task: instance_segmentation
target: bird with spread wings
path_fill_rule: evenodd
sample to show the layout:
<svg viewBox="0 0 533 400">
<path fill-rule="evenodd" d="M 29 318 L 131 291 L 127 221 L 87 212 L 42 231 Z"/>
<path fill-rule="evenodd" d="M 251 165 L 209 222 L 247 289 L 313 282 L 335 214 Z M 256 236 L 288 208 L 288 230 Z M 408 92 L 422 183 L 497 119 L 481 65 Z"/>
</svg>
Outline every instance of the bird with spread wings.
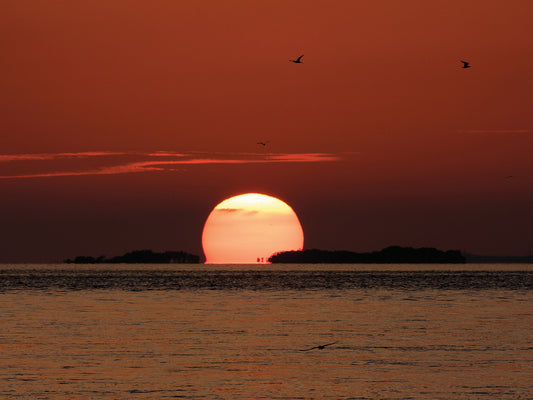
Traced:
<svg viewBox="0 0 533 400">
<path fill-rule="evenodd" d="M 301 351 L 310 351 L 316 349 L 322 350 L 322 349 L 326 348 L 326 347 L 337 343 L 338 342 L 334 342 L 330 343 L 316 346 L 306 349 L 299 350 Z"/>
<path fill-rule="evenodd" d="M 300 56 L 295 60 L 289 60 L 290 62 L 297 63 L 304 63 L 301 60 L 303 56 L 302 54 L 301 56 Z"/>
</svg>

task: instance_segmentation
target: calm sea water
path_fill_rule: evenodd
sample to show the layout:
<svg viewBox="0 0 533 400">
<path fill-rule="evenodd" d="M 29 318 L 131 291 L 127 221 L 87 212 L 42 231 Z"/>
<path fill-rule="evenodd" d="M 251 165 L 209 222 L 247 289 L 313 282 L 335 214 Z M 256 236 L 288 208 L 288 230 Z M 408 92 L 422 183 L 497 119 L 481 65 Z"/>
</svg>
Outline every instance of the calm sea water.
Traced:
<svg viewBox="0 0 533 400">
<path fill-rule="evenodd" d="M 423 399 L 533 399 L 533 265 L 280 265 L 253 266 L 155 265 L 107 265 L 87 266 L 56 265 L 0 265 L 0 399 Z M 326 343 L 334 343 L 325 348 L 302 351 Z"/>
</svg>

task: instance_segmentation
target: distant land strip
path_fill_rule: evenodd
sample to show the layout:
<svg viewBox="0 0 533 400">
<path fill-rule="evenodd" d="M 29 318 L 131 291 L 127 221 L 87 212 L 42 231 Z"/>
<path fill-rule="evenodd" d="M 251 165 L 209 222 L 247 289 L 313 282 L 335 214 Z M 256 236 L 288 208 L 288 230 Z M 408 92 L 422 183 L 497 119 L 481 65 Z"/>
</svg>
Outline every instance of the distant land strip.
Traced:
<svg viewBox="0 0 533 400">
<path fill-rule="evenodd" d="M 96 257 L 88 256 L 78 256 L 73 259 L 68 259 L 64 261 L 65 263 L 82 264 L 106 264 L 129 263 L 158 264 L 175 263 L 181 263 L 194 264 L 200 262 L 200 257 L 196 255 L 191 254 L 181 251 L 168 251 L 161 253 L 154 252 L 151 250 L 136 250 L 123 255 L 109 258 L 105 258 L 105 256 Z"/>
<path fill-rule="evenodd" d="M 333 251 L 313 249 L 296 251 L 287 251 L 274 254 L 267 260 L 271 263 L 330 264 L 340 263 L 353 264 L 415 264 L 419 263 L 434 264 L 442 263 L 443 264 L 478 263 L 482 264 L 493 263 L 533 263 L 533 255 L 519 256 L 487 256 L 462 253 L 458 250 L 452 250 L 442 251 L 435 248 L 419 248 L 395 246 L 391 246 L 379 251 L 360 253 L 349 251 Z M 135 250 L 122 255 L 108 258 L 104 256 L 95 257 L 89 256 L 78 256 L 72 259 L 65 259 L 63 263 L 76 264 L 117 264 L 122 263 L 157 264 L 178 263 L 195 264 L 200 263 L 200 257 L 183 251 L 168 251 L 160 253 L 149 250 Z"/>
<path fill-rule="evenodd" d="M 493 263 L 505 264 L 520 263 L 530 264 L 533 263 L 533 255 L 517 256 L 500 256 L 480 255 L 476 255 L 464 253 L 466 259 L 466 263 L 488 264 Z"/>
<path fill-rule="evenodd" d="M 289 251 L 277 253 L 271 256 L 268 261 L 272 263 L 304 263 L 308 264 L 319 263 L 344 263 L 355 264 L 359 263 L 370 264 L 376 263 L 383 264 L 397 263 L 398 264 L 407 263 L 411 264 L 422 263 L 465 263 L 466 259 L 459 250 L 451 250 L 443 251 L 433 248 L 419 248 L 391 246 L 379 251 L 361 253 L 346 251 L 332 251 L 315 249 L 295 251 Z"/>
</svg>

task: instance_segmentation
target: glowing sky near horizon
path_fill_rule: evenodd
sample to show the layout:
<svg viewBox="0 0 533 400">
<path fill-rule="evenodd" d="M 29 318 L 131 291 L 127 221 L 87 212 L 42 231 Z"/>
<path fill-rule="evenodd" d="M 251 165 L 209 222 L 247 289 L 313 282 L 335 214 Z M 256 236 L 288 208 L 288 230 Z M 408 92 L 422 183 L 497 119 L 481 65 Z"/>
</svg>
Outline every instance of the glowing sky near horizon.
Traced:
<svg viewBox="0 0 533 400">
<path fill-rule="evenodd" d="M 533 247 L 533 96 L 533 2 L 524 0 L 401 0 L 365 1 L 343 0 L 233 0 L 167 1 L 95 0 L 78 2 L 59 0 L 1 0 L 0 5 L 0 211 L 0 262 L 53 262 L 82 255 L 113 256 L 137 249 L 182 250 L 202 256 L 201 230 L 216 202 L 240 193 L 268 193 L 292 205 L 305 229 L 305 246 L 327 250 L 375 251 L 391 245 L 460 249 L 473 254 L 526 255 Z M 302 64 L 288 62 L 303 54 Z M 471 68 L 463 69 L 460 60 L 469 61 Z"/>
</svg>

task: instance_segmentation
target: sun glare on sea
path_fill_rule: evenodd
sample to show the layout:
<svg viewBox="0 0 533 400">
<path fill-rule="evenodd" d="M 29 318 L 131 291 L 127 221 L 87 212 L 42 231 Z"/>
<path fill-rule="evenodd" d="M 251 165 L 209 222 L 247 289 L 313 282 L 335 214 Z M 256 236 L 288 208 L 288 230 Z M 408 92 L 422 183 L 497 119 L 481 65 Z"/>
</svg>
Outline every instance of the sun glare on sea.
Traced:
<svg viewBox="0 0 533 400">
<path fill-rule="evenodd" d="M 304 237 L 301 225 L 296 214 L 288 204 L 274 197 L 256 193 L 247 193 L 224 200 L 215 207 L 207 218 L 202 235 L 202 244 L 207 264 L 238 264 L 267 263 L 270 256 L 280 251 L 299 250 L 303 248 Z"/>
</svg>

